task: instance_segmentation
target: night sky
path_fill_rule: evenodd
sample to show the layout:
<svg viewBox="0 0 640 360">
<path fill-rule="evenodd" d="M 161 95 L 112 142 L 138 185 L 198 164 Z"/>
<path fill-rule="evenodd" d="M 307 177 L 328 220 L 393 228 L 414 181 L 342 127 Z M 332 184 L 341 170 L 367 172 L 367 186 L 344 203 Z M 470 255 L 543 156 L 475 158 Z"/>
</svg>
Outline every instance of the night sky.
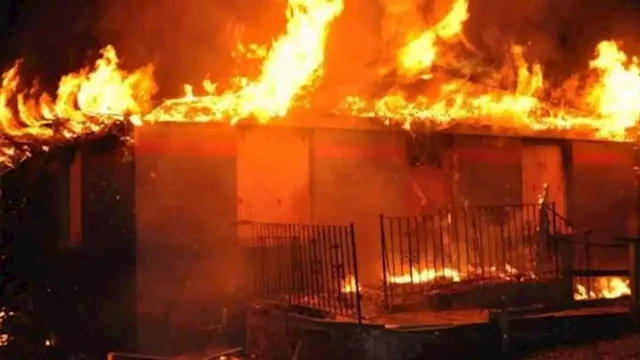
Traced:
<svg viewBox="0 0 640 360">
<path fill-rule="evenodd" d="M 84 63 L 92 49 L 96 50 L 100 46 L 93 30 L 92 25 L 100 14 L 96 11 L 99 0 L 70 0 L 65 2 L 41 0 L 0 0 L 5 17 L 0 30 L 1 37 L 0 48 L 0 63 L 5 67 L 9 66 L 15 59 L 20 58 L 25 59 L 24 68 L 26 73 L 38 74 L 45 85 L 55 84 L 56 80 L 62 73 L 76 69 Z"/>
</svg>

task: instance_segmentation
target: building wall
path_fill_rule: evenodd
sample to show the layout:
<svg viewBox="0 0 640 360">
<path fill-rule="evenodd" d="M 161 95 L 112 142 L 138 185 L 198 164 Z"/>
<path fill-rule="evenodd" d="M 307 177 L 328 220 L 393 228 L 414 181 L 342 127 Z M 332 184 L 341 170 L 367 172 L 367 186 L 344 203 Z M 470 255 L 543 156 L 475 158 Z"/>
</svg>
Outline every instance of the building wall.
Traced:
<svg viewBox="0 0 640 360">
<path fill-rule="evenodd" d="M 571 148 L 572 156 L 572 165 L 569 173 L 570 183 L 569 215 L 572 222 L 580 228 L 588 228 L 596 232 L 602 232 L 611 235 L 622 235 L 635 232 L 635 203 L 636 195 L 633 150 L 633 144 L 580 141 L 574 141 Z"/>
<path fill-rule="evenodd" d="M 0 228 L 2 232 L 3 260 L 0 264 L 5 282 L 3 285 L 3 300 L 16 305 L 24 311 L 26 317 L 38 328 L 29 330 L 48 331 L 55 334 L 70 347 L 78 349 L 74 336 L 78 336 L 86 342 L 86 338 L 69 326 L 69 319 L 76 320 L 77 324 L 88 325 L 87 319 L 74 316 L 78 313 L 65 304 L 68 300 L 79 303 L 79 299 L 69 292 L 71 284 L 76 285 L 75 278 L 67 278 L 71 266 L 64 263 L 59 244 L 64 235 L 64 216 L 60 210 L 64 195 L 65 162 L 60 151 L 54 150 L 49 153 L 40 153 L 30 158 L 2 176 L 2 215 Z M 49 295 L 47 289 L 56 291 L 54 296 Z M 78 268 L 79 262 L 71 265 Z"/>
<path fill-rule="evenodd" d="M 428 213 L 440 210 L 453 204 L 455 167 L 454 165 L 453 136 L 438 134 L 417 134 L 407 137 L 408 164 L 410 168 L 409 174 L 408 205 L 408 214 Z"/>
<path fill-rule="evenodd" d="M 568 195 L 568 218 L 577 227 L 584 230 L 588 229 L 593 231 L 592 236 L 593 240 L 611 242 L 615 236 L 628 235 L 635 235 L 637 230 L 636 207 L 637 190 L 635 182 L 633 144 L 580 141 L 573 141 L 571 147 L 571 165 L 569 170 Z M 602 249 L 599 253 L 598 262 L 593 265 L 620 268 L 620 264 L 626 260 L 625 253 L 621 251 Z"/>
<path fill-rule="evenodd" d="M 454 160 L 456 171 L 454 182 L 455 192 L 454 198 L 459 207 L 465 203 L 469 205 L 484 205 L 517 204 L 522 202 L 522 164 L 521 160 L 522 142 L 517 138 L 509 138 L 490 136 L 460 135 L 455 137 L 454 144 Z"/>
<path fill-rule="evenodd" d="M 195 346 L 190 332 L 202 326 L 220 322 L 223 308 L 236 304 L 242 272 L 236 246 L 237 195 L 236 155 L 236 131 L 226 125 L 165 123 L 136 129 L 135 171 L 137 251 L 137 274 L 138 340 L 139 350 L 160 354 L 184 351 L 184 346 Z"/>
<path fill-rule="evenodd" d="M 408 174 L 409 170 L 404 133 L 373 131 L 314 129 L 312 142 L 311 177 L 312 221 L 319 223 L 355 223 L 357 244 L 359 275 L 362 283 L 376 283 L 380 281 L 382 270 L 379 225 L 379 214 L 405 215 L 407 211 L 408 201 L 407 197 L 409 182 Z"/>
<path fill-rule="evenodd" d="M 115 136 L 83 144 L 79 149 L 69 168 L 69 220 L 67 239 L 69 249 L 78 249 L 84 258 L 86 266 L 82 270 L 82 277 L 88 279 L 83 286 L 91 296 L 91 313 L 95 315 L 96 326 L 104 330 L 105 351 L 114 348 L 131 349 L 135 344 L 135 250 L 136 244 L 134 194 L 134 166 L 132 148 Z M 81 214 L 76 213 L 79 200 L 81 204 Z"/>
<path fill-rule="evenodd" d="M 310 164 L 310 132 L 306 129 L 262 127 L 257 126 L 238 129 L 237 179 L 238 183 L 238 220 L 278 223 L 310 223 L 310 202 L 309 170 Z"/>
<path fill-rule="evenodd" d="M 132 204 L 132 178 L 122 171 L 121 158 L 117 156 L 121 145 L 120 140 L 104 139 L 99 141 L 90 140 L 81 145 L 74 144 L 37 154 L 2 176 L 3 214 L 2 222 L 3 242 L 10 249 L 13 259 L 5 270 L 14 275 L 18 282 L 25 282 L 29 300 L 24 300 L 21 306 L 33 308 L 26 315 L 37 331 L 51 334 L 64 351 L 97 356 L 112 348 L 126 349 L 130 343 L 134 321 L 132 290 L 133 265 L 129 251 L 135 240 L 131 233 L 133 217 Z M 7 285 L 5 295 L 9 294 L 12 285 Z M 78 219 L 83 219 L 84 224 L 79 224 Z"/>
</svg>

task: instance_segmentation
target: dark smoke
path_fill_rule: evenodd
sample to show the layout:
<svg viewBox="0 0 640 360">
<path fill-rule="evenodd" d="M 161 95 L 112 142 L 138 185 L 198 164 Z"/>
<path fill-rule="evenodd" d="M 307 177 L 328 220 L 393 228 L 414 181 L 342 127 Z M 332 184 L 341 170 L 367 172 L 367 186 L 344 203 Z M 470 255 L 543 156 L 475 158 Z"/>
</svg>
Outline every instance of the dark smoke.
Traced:
<svg viewBox="0 0 640 360">
<path fill-rule="evenodd" d="M 470 17 L 466 29 L 467 35 L 486 58 L 497 61 L 503 59 L 510 43 L 516 43 L 527 47 L 526 57 L 530 61 L 538 61 L 543 64 L 546 76 L 561 77 L 586 69 L 589 60 L 593 57 L 595 46 L 600 40 L 614 39 L 623 41 L 623 48 L 632 53 L 638 40 L 635 36 L 640 23 L 632 2 L 620 0 L 601 1 L 595 0 L 470 0 Z"/>
</svg>

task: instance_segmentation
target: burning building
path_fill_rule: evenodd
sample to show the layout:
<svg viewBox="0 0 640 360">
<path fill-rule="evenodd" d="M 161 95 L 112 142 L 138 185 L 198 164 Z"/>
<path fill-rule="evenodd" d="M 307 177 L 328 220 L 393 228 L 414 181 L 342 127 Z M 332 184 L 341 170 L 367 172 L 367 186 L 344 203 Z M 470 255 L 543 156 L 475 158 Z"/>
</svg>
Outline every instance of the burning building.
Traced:
<svg viewBox="0 0 640 360">
<path fill-rule="evenodd" d="M 114 48 L 108 46 L 94 67 L 63 77 L 56 98 L 19 88 L 18 64 L 4 74 L 0 100 L 3 164 L 20 166 L 3 177 L 6 208 L 17 215 L 6 219 L 4 238 L 19 242 L 55 234 L 48 247 L 59 248 L 60 258 L 43 267 L 60 268 L 74 252 L 76 262 L 89 261 L 81 270 L 96 280 L 82 284 L 95 305 L 94 314 L 105 314 L 104 329 L 115 324 L 120 337 L 108 346 L 135 347 L 142 351 L 177 352 L 173 346 L 193 337 L 194 328 L 203 332 L 240 323 L 250 281 L 244 263 L 243 224 L 353 224 L 359 278 L 350 289 L 385 285 L 390 275 L 399 283 L 426 282 L 443 275 L 456 279 L 470 276 L 469 255 L 432 266 L 421 260 L 390 272 L 381 239 L 385 217 L 429 216 L 446 211 L 433 231 L 457 228 L 460 219 L 455 211 L 484 206 L 539 210 L 541 194 L 557 216 L 572 227 L 607 242 L 615 235 L 636 234 L 636 194 L 633 145 L 640 77 L 636 59 L 629 59 L 612 40 L 599 44 L 589 78 L 573 77 L 554 92 L 544 86 L 541 65 L 526 63 L 523 47 L 512 46 L 506 66 L 495 77 L 435 61 L 473 50 L 461 32 L 468 15 L 467 0 L 455 0 L 445 15 L 430 25 L 415 21 L 412 32 L 394 35 L 390 45 L 398 55 L 383 70 L 386 75 L 376 81 L 374 94 L 357 93 L 331 105 L 303 111 L 301 95 L 321 76 L 329 25 L 342 13 L 344 3 L 337 0 L 291 0 L 286 33 L 269 47 L 247 46 L 265 61 L 256 79 L 237 78 L 221 93 L 211 81 L 203 82 L 204 95 L 186 85 L 186 96 L 150 106 L 155 87 L 149 67 L 128 73 L 120 69 Z M 530 272 L 534 264 L 504 257 L 473 270 Z M 526 225 L 522 209 L 499 232 L 517 226 L 539 232 L 540 218 Z M 115 123 L 136 125 L 118 141 L 105 140 Z M 599 256 L 599 266 L 614 266 L 625 260 L 617 254 Z M 25 197 L 48 208 L 16 211 Z M 419 236 L 399 227 L 394 231 L 411 242 Z M 449 236 L 448 242 L 460 244 L 462 236 Z M 33 184 L 31 193 L 23 194 L 24 184 Z M 69 270 L 55 279 L 74 275 L 78 270 Z M 76 145 L 61 148 L 59 144 L 74 140 Z M 30 223 L 50 226 L 37 231 Z M 493 243 L 507 242 L 502 233 Z M 45 159 L 39 170 L 28 170 Z M 101 139 L 83 142 L 90 135 Z M 37 157 L 21 163 L 34 152 Z"/>
</svg>

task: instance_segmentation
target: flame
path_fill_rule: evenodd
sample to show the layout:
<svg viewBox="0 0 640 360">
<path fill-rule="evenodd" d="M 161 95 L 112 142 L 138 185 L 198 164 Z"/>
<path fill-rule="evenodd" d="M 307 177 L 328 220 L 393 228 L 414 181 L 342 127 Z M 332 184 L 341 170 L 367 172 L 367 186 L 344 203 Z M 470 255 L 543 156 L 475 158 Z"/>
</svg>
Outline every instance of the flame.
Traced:
<svg viewBox="0 0 640 360">
<path fill-rule="evenodd" d="M 398 72 L 402 75 L 410 77 L 415 76 L 426 70 L 430 69 L 436 59 L 437 53 L 436 40 L 439 39 L 449 40 L 460 34 L 463 25 L 469 16 L 467 0 L 457 0 L 445 18 L 432 28 L 425 31 L 400 49 L 397 60 L 398 64 Z"/>
<path fill-rule="evenodd" d="M 346 279 L 342 281 L 341 288 L 341 292 L 346 293 L 352 293 L 356 292 L 356 289 L 361 290 L 362 290 L 361 286 L 360 284 L 356 284 L 356 280 L 354 276 L 350 275 Z"/>
<path fill-rule="evenodd" d="M 155 91 L 155 85 L 152 74 L 154 67 L 148 66 L 129 73 L 119 68 L 119 60 L 113 46 L 108 46 L 101 50 L 101 55 L 92 68 L 88 67 L 61 77 L 55 98 L 39 90 L 37 84 L 30 87 L 21 86 L 20 71 L 21 61 L 15 62 L 13 66 L 2 74 L 2 88 L 0 88 L 0 130 L 2 134 L 0 144 L 0 162 L 9 166 L 10 157 L 18 151 L 11 144 L 11 140 L 18 140 L 47 149 L 48 144 L 60 139 L 67 140 L 82 135 L 100 132 L 116 122 L 121 121 L 127 115 L 135 117 L 150 110 L 151 98 Z"/>
<path fill-rule="evenodd" d="M 251 81 L 244 77 L 233 79 L 231 89 L 220 94 L 216 92 L 217 86 L 207 81 L 202 84 L 208 95 L 201 97 L 193 96 L 193 86 L 187 84 L 184 98 L 169 100 L 144 118 L 149 121 L 199 121 L 228 120 L 234 123 L 243 118 L 254 116 L 263 122 L 271 118 L 284 116 L 304 89 L 310 88 L 322 74 L 324 59 L 324 52 L 330 23 L 342 12 L 344 5 L 342 0 L 289 0 L 288 4 L 286 33 L 274 42 L 266 56 L 260 75 L 257 80 Z"/>
<path fill-rule="evenodd" d="M 464 37 L 464 26 L 470 15 L 468 0 L 452 0 L 447 12 L 438 20 L 427 23 L 415 0 L 383 1 L 385 13 L 383 36 L 385 40 L 395 39 L 390 47 L 399 83 L 380 97 L 358 95 L 345 96 L 334 112 L 362 118 L 374 117 L 409 128 L 421 122 L 438 127 L 460 123 L 530 131 L 557 129 L 565 131 L 588 130 L 597 137 L 628 141 L 640 115 L 640 66 L 636 57 L 628 56 L 613 39 L 600 42 L 586 74 L 576 74 L 559 87 L 553 87 L 545 80 L 542 65 L 526 58 L 526 47 L 513 44 L 501 69 L 488 69 L 477 64 L 460 69 L 460 64 L 467 64 L 471 55 L 479 53 Z M 343 10 L 344 0 L 288 0 L 286 32 L 268 46 L 238 43 L 232 57 L 263 60 L 258 77 L 233 77 L 225 87 L 206 79 L 197 90 L 190 84 L 184 85 L 184 97 L 167 100 L 155 109 L 150 109 L 151 99 L 156 90 L 150 66 L 128 73 L 121 69 L 115 48 L 106 46 L 94 66 L 63 76 L 54 97 L 42 92 L 37 86 L 23 87 L 20 78 L 20 60 L 3 73 L 0 91 L 0 162 L 7 164 L 13 158 L 28 156 L 29 150 L 10 144 L 27 139 L 37 146 L 46 147 L 55 141 L 100 132 L 126 117 L 136 126 L 148 121 L 228 121 L 233 124 L 241 119 L 254 117 L 261 122 L 284 116 L 295 106 L 302 106 L 303 96 L 308 95 L 323 75 L 326 43 L 330 26 Z M 475 76 L 479 68 L 485 76 Z"/>
<path fill-rule="evenodd" d="M 639 116 L 640 98 L 640 74 L 637 57 L 629 59 L 615 41 L 603 41 L 596 47 L 596 57 L 590 64 L 591 78 L 581 81 L 577 75 L 573 77 L 559 89 L 550 89 L 544 79 L 542 66 L 537 63 L 528 63 L 524 56 L 525 48 L 518 45 L 511 46 L 511 53 L 506 67 L 492 74 L 491 82 L 469 81 L 465 78 L 432 71 L 442 50 L 451 50 L 450 42 L 469 48 L 461 32 L 468 17 L 468 2 L 464 0 L 455 0 L 448 13 L 440 22 L 424 31 L 418 37 L 411 37 L 398 52 L 397 71 L 400 76 L 426 80 L 426 93 L 411 94 L 396 87 L 383 96 L 373 99 L 361 96 L 347 96 L 335 112 L 361 117 L 375 117 L 410 128 L 417 122 L 425 122 L 436 125 L 444 126 L 456 123 L 482 124 L 497 127 L 528 129 L 534 131 L 550 129 L 571 130 L 592 130 L 596 137 L 618 140 L 630 140 L 627 131 L 636 125 Z M 495 83 L 496 81 L 510 83 L 510 91 L 486 83 Z M 442 61 L 455 62 L 447 55 Z M 579 93 L 577 89 L 586 89 Z M 565 107 L 567 103 L 574 107 Z"/>
<path fill-rule="evenodd" d="M 432 282 L 439 279 L 447 279 L 454 282 L 460 282 L 461 277 L 458 271 L 450 268 L 445 268 L 438 270 L 429 268 L 425 268 L 421 270 L 414 268 L 412 268 L 410 273 L 398 275 L 387 275 L 387 282 L 394 284 L 412 284 Z"/>
<path fill-rule="evenodd" d="M 610 299 L 618 298 L 626 295 L 630 295 L 631 291 L 629 285 L 629 281 L 630 280 L 618 277 L 598 277 L 594 283 L 593 289 L 589 290 L 583 285 L 579 284 L 576 287 L 574 294 L 574 300 Z"/>
<path fill-rule="evenodd" d="M 449 282 L 459 282 L 466 279 L 473 279 L 484 274 L 483 269 L 474 268 L 469 266 L 467 270 L 461 271 L 451 268 L 445 267 L 440 269 L 430 268 L 424 268 L 420 269 L 413 267 L 410 272 L 393 275 L 387 273 L 387 282 L 393 284 L 417 284 L 444 281 Z M 524 273 L 507 263 L 503 266 L 492 266 L 485 269 L 487 275 L 507 280 L 512 280 L 516 279 L 523 280 L 536 278 L 532 272 Z"/>
</svg>

